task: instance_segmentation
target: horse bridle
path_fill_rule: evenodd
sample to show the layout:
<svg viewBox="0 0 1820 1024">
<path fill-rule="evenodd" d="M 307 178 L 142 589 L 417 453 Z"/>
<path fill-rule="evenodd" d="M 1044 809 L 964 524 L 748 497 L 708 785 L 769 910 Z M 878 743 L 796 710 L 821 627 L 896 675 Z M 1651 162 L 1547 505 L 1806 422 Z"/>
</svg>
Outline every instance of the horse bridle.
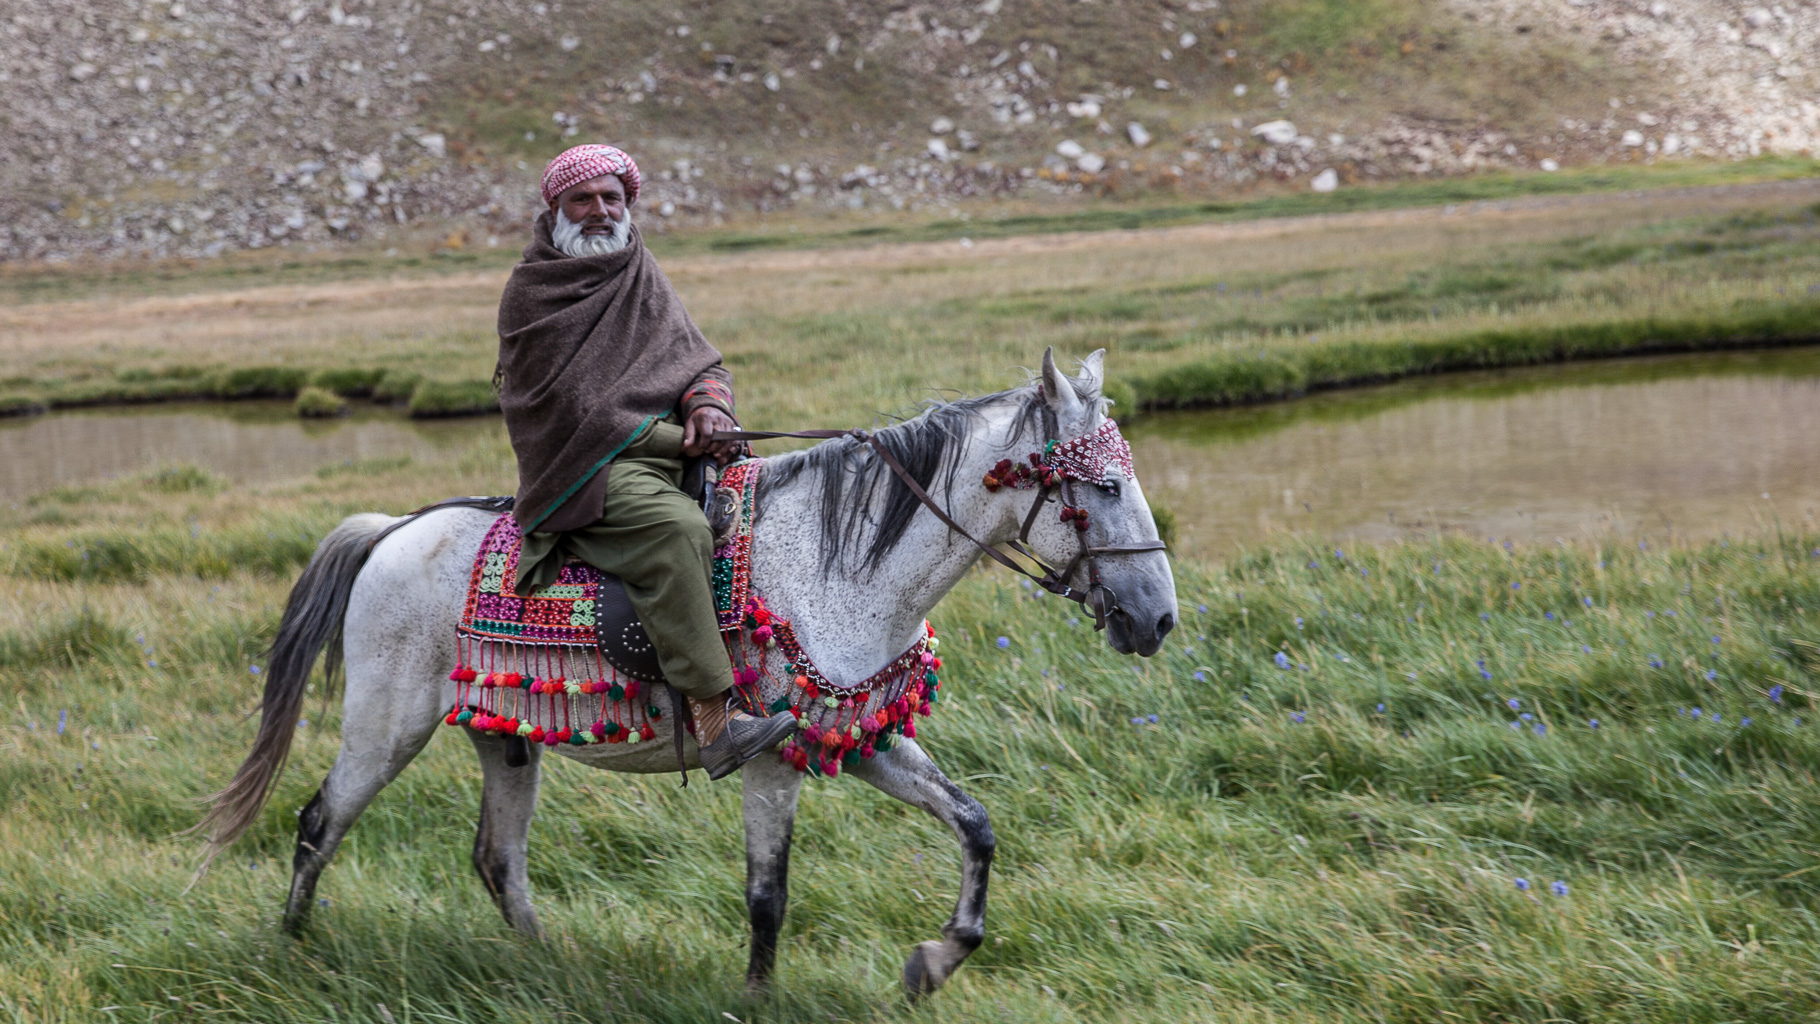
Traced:
<svg viewBox="0 0 1820 1024">
<path fill-rule="evenodd" d="M 858 428 L 847 430 L 813 430 L 790 432 L 756 431 L 715 431 L 710 438 L 715 441 L 744 441 L 789 438 L 821 440 L 846 437 L 871 446 L 888 469 L 907 487 L 913 496 L 953 532 L 972 543 L 986 555 L 1050 593 L 1073 601 L 1094 612 L 1095 630 L 1103 630 L 1108 616 L 1119 609 L 1118 594 L 1102 581 L 1098 560 L 1101 555 L 1132 554 L 1165 550 L 1166 544 L 1160 540 L 1120 545 L 1091 545 L 1084 530 L 1076 531 L 1079 547 L 1074 557 L 1059 571 L 1027 547 L 1029 535 L 1042 508 L 1055 499 L 1050 494 L 1059 489 L 1064 508 L 1076 508 L 1072 486 L 1073 478 L 1064 473 L 1038 481 L 1035 497 L 1016 538 L 1005 545 L 1032 562 L 1040 572 L 1032 572 L 998 549 L 979 540 L 953 518 L 908 471 L 874 433 Z M 1042 408 L 1045 432 L 1053 440 L 1060 433 L 1054 411 L 1046 406 Z M 1075 589 L 1068 581 L 1085 561 L 1089 580 L 1086 590 Z"/>
</svg>

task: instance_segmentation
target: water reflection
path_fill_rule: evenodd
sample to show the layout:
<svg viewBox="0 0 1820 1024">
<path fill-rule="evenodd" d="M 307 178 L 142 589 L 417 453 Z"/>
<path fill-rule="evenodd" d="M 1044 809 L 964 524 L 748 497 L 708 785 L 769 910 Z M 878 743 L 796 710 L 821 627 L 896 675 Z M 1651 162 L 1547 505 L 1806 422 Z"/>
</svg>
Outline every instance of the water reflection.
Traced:
<svg viewBox="0 0 1820 1024">
<path fill-rule="evenodd" d="M 1811 521 L 1820 493 L 1820 351 L 1798 350 L 1637 360 L 1436 378 L 1268 407 L 1149 417 L 1129 431 L 1148 495 L 1178 515 L 1183 552 L 1221 557 L 1274 534 L 1296 532 L 1363 542 L 1442 531 L 1526 542 L 1616 532 L 1700 537 Z"/>
<path fill-rule="evenodd" d="M 236 403 L 227 405 L 183 405 L 67 411 L 25 420 L 0 420 L 0 499 L 16 500 L 53 487 L 134 474 L 158 466 L 193 463 L 238 481 L 261 481 L 296 477 L 335 462 L 404 456 L 427 458 L 456 449 L 501 430 L 497 418 L 412 421 L 393 411 L 365 409 L 347 418 L 324 421 L 301 421 L 286 403 Z"/>
</svg>

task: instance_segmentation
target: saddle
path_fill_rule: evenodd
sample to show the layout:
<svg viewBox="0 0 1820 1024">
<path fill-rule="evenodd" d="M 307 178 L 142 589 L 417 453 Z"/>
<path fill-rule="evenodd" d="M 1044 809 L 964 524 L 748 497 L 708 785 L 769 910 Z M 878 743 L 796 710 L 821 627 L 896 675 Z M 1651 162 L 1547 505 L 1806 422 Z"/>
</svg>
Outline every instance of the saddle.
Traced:
<svg viewBox="0 0 1820 1024">
<path fill-rule="evenodd" d="M 515 593 L 520 539 L 511 516 L 513 497 L 455 498 L 418 510 L 411 518 L 438 508 L 469 507 L 502 514 L 487 534 L 477 559 L 459 632 L 470 638 L 570 648 L 592 646 L 617 675 L 655 686 L 667 685 L 657 654 L 620 578 L 571 557 L 561 568 L 557 581 L 534 594 Z M 682 489 L 701 506 L 715 532 L 715 548 L 721 548 L 734 530 L 738 496 L 733 490 L 715 488 L 710 460 L 698 457 L 686 463 Z"/>
<path fill-rule="evenodd" d="M 656 738 L 655 723 L 671 712 L 687 727 L 686 702 L 665 682 L 656 652 L 619 579 L 575 560 L 560 567 L 556 582 L 530 595 L 515 592 L 521 533 L 499 499 L 464 499 L 452 504 L 500 512 L 477 552 L 457 636 L 454 703 L 444 717 L 445 724 L 506 737 L 508 765 L 524 764 L 524 744 L 573 745 L 636 743 Z M 756 490 L 763 460 L 747 459 L 726 467 L 712 491 L 703 488 L 704 511 L 715 534 L 715 548 L 710 580 L 719 627 L 730 664 L 734 705 L 756 718 L 791 713 L 801 725 L 800 733 L 779 754 L 799 770 L 829 777 L 891 746 L 896 737 L 915 738 L 914 717 L 926 716 L 939 697 L 937 640 L 927 624 L 909 648 L 864 680 L 832 680 L 820 674 L 796 637 L 791 623 L 772 612 L 752 586 L 751 561 Z M 684 728 L 671 728 L 681 764 Z M 670 694 L 668 710 L 655 701 L 659 685 Z"/>
</svg>

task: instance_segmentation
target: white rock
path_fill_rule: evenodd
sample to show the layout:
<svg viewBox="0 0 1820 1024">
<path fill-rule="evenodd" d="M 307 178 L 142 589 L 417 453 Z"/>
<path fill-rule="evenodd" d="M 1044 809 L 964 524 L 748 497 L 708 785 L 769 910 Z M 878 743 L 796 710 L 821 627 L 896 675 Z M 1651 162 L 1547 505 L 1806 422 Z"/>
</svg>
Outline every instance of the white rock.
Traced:
<svg viewBox="0 0 1820 1024">
<path fill-rule="evenodd" d="M 945 116 L 938 116 L 930 123 L 930 131 L 936 135 L 942 135 L 946 134 L 954 129 L 954 124 L 953 120 Z"/>
<path fill-rule="evenodd" d="M 372 153 L 360 160 L 359 171 L 366 181 L 373 182 L 378 181 L 384 174 L 385 169 L 383 161 L 378 153 Z"/>
<path fill-rule="evenodd" d="M 84 62 L 73 65 L 68 71 L 68 75 L 73 81 L 84 82 L 94 77 L 98 72 L 98 68 L 92 64 Z"/>
<path fill-rule="evenodd" d="M 1103 157 L 1095 153 L 1088 152 L 1083 154 L 1075 160 L 1076 165 L 1081 171 L 1091 174 L 1097 174 L 1107 165 Z"/>
<path fill-rule="evenodd" d="M 1339 183 L 1337 172 L 1331 168 L 1327 168 L 1318 173 L 1311 181 L 1311 188 L 1318 193 L 1328 193 L 1336 190 Z"/>
<path fill-rule="evenodd" d="M 1669 5 L 1661 0 L 1657 0 L 1650 4 L 1648 11 L 1651 16 L 1659 20 L 1664 20 L 1669 16 L 1670 10 Z"/>
<path fill-rule="evenodd" d="M 440 133 L 426 133 L 419 135 L 416 142 L 433 156 L 440 159 L 446 156 L 446 137 Z"/>
<path fill-rule="evenodd" d="M 1178 37 L 1178 45 L 1185 50 L 1193 47 L 1198 41 L 1196 34 L 1190 31 L 1185 31 Z"/>
<path fill-rule="evenodd" d="M 1659 119 L 1654 115 L 1647 113 L 1639 113 L 1637 117 L 1638 122 L 1646 127 L 1653 127 L 1659 123 Z"/>
<path fill-rule="evenodd" d="M 1250 134 L 1272 145 L 1287 145 L 1297 138 L 1298 132 L 1293 122 L 1286 120 L 1275 120 L 1259 124 L 1250 130 Z"/>
<path fill-rule="evenodd" d="M 559 45 L 563 51 L 568 52 L 577 49 L 580 45 L 581 41 L 578 37 L 572 36 L 563 36 L 559 41 Z"/>
<path fill-rule="evenodd" d="M 1066 139 L 1056 145 L 1055 152 L 1063 158 L 1072 160 L 1080 157 L 1086 152 L 1084 147 L 1074 140 Z"/>
<path fill-rule="evenodd" d="M 1126 134 L 1132 144 L 1140 148 L 1146 147 L 1152 142 L 1152 135 L 1141 123 L 1133 121 L 1126 124 Z"/>
<path fill-rule="evenodd" d="M 1101 116 L 1102 109 L 1101 104 L 1096 100 L 1085 98 L 1078 102 L 1070 102 L 1066 104 L 1066 111 L 1072 117 L 1083 119 L 1095 119 Z"/>
<path fill-rule="evenodd" d="M 674 216 L 676 212 L 676 207 L 673 201 L 665 200 L 659 205 L 658 210 L 659 215 L 666 218 Z"/>
<path fill-rule="evenodd" d="M 139 75 L 133 81 L 133 86 L 136 91 L 141 94 L 149 94 L 152 84 L 151 76 Z"/>
<path fill-rule="evenodd" d="M 981 143 L 977 136 L 972 132 L 962 129 L 955 134 L 962 150 L 969 152 L 979 150 Z"/>
<path fill-rule="evenodd" d="M 1344 145 L 1346 140 L 1344 135 L 1339 133 L 1329 133 L 1328 140 L 1329 145 L 1336 148 Z"/>
<path fill-rule="evenodd" d="M 938 137 L 933 137 L 927 140 L 926 147 L 928 154 L 936 159 L 945 161 L 950 158 L 950 150 L 945 140 Z"/>
<path fill-rule="evenodd" d="M 1172 83 L 1168 80 L 1159 78 L 1153 81 L 1153 87 L 1159 91 L 1168 91 L 1172 89 Z"/>
<path fill-rule="evenodd" d="M 1639 131 L 1632 129 L 1624 132 L 1621 139 L 1622 144 L 1627 147 L 1641 147 L 1645 140 L 1643 134 Z"/>
<path fill-rule="evenodd" d="M 1233 86 L 1233 95 L 1236 97 L 1244 97 L 1248 91 L 1248 86 L 1242 82 Z"/>
<path fill-rule="evenodd" d="M 1749 9 L 1744 15 L 1744 19 L 1754 28 L 1763 28 L 1775 23 L 1774 15 L 1768 10 L 1761 7 Z"/>
<path fill-rule="evenodd" d="M 1540 168 L 1546 172 L 1554 172 L 1559 170 L 1559 163 L 1555 160 L 1551 158 L 1544 158 L 1540 163 Z"/>
<path fill-rule="evenodd" d="M 837 35 L 830 35 L 827 39 L 825 45 L 825 51 L 828 55 L 833 56 L 838 55 L 841 47 L 841 38 Z"/>
<path fill-rule="evenodd" d="M 489 39 L 480 41 L 477 47 L 478 52 L 487 53 L 493 52 L 497 49 L 497 45 L 494 40 Z"/>
<path fill-rule="evenodd" d="M 1661 152 L 1665 155 L 1674 155 L 1680 151 L 1682 147 L 1682 138 L 1677 134 L 1670 133 L 1663 140 L 1661 148 Z"/>
<path fill-rule="evenodd" d="M 781 79 L 777 73 L 773 72 L 767 72 L 763 78 L 763 84 L 767 90 L 775 92 L 780 90 L 781 86 Z"/>
<path fill-rule="evenodd" d="M 1287 98 L 1290 94 L 1290 85 L 1288 77 L 1280 77 L 1275 82 L 1273 86 L 1273 90 L 1277 96 Z"/>
</svg>

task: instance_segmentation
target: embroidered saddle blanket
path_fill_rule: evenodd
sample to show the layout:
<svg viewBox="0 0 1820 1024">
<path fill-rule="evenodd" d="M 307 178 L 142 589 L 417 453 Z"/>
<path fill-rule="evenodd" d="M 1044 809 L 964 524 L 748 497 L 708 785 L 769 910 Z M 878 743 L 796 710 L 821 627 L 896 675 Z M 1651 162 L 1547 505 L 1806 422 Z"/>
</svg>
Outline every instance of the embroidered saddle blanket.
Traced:
<svg viewBox="0 0 1820 1024">
<path fill-rule="evenodd" d="M 655 651 L 618 578 L 580 562 L 563 566 L 555 583 L 530 596 L 515 592 L 521 538 L 510 513 L 501 515 L 489 529 L 477 555 L 457 632 L 458 664 L 450 677 L 459 690 L 445 723 L 518 736 L 551 746 L 649 742 L 669 706 L 654 690 L 665 682 Z M 763 460 L 745 460 L 724 468 L 712 502 L 718 542 L 711 579 L 719 625 L 733 672 L 735 698 L 749 714 L 764 716 L 790 712 L 804 724 L 800 734 L 782 748 L 782 756 L 801 770 L 828 775 L 890 746 L 893 735 L 915 736 L 914 718 L 938 700 L 938 641 L 926 623 L 920 639 L 878 673 L 858 683 L 844 686 L 822 677 L 802 650 L 789 623 L 772 614 L 752 588 L 750 575 L 755 491 Z"/>
</svg>

